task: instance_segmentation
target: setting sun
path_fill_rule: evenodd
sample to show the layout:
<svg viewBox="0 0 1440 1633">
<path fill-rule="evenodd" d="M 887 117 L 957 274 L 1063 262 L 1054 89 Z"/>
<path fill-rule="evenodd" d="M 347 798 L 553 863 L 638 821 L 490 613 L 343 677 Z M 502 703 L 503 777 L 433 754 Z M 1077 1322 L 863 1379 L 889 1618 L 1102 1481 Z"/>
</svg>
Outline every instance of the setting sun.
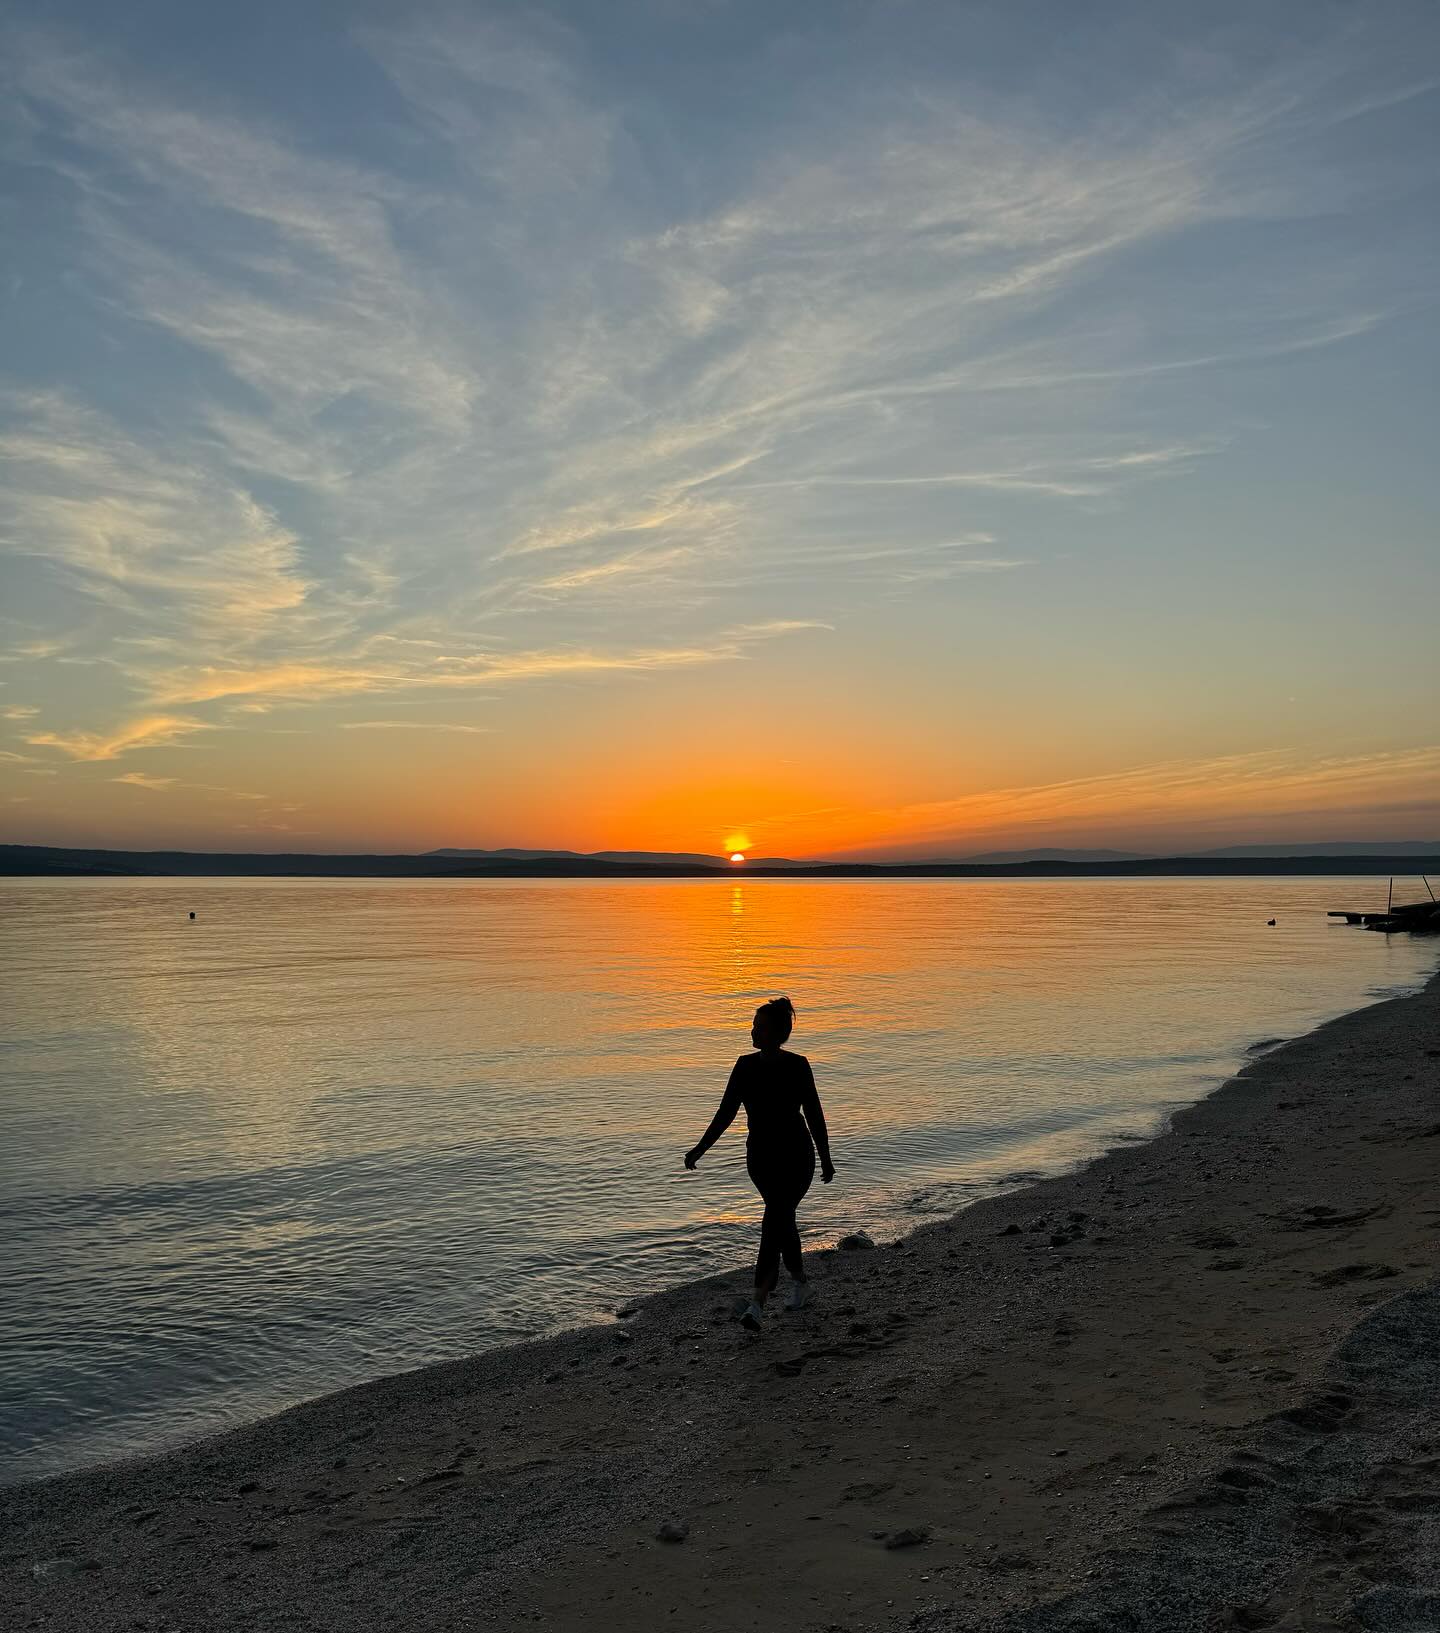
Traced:
<svg viewBox="0 0 1440 1633">
<path fill-rule="evenodd" d="M 730 857 L 730 862 L 737 864 L 744 863 L 745 857 L 743 853 L 736 851 Z"/>
</svg>

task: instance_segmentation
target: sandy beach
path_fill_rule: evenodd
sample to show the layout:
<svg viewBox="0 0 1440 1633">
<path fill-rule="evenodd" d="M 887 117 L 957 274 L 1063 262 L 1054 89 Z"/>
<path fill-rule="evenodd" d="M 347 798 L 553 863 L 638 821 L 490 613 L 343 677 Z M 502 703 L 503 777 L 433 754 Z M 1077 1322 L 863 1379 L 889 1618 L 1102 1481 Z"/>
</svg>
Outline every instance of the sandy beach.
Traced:
<svg viewBox="0 0 1440 1633">
<path fill-rule="evenodd" d="M 814 1302 L 747 1336 L 730 1316 L 746 1271 L 666 1291 L 601 1325 L 368 1384 L 165 1456 L 0 1491 L 7 1625 L 53 1629 L 448 1629 L 542 1625 L 558 1629 L 821 1630 L 1350 1629 L 1440 1628 L 1440 978 L 1420 994 L 1357 1011 L 1295 1041 L 1258 1049 L 1246 1069 L 1153 1141 L 1124 1145 L 1084 1169 L 981 1204 L 897 1243 L 813 1257 Z"/>
</svg>

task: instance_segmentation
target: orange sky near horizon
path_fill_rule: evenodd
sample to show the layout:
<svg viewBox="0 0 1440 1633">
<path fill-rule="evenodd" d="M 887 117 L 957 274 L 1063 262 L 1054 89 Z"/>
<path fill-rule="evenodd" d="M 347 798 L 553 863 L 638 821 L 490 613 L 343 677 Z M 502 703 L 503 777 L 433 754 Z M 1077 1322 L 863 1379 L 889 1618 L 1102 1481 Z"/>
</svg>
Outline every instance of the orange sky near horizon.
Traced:
<svg viewBox="0 0 1440 1633">
<path fill-rule="evenodd" d="M 496 737 L 433 739 L 409 732 L 386 733 L 384 772 L 341 731 L 316 743 L 305 733 L 277 738 L 259 771 L 284 781 L 295 797 L 279 800 L 204 781 L 205 745 L 188 752 L 184 776 L 124 772 L 113 762 L 75 762 L 66 769 L 90 796 L 55 810 L 39 836 L 12 831 L 6 837 L 26 842 L 144 848 L 406 852 L 445 847 L 680 851 L 758 857 L 934 857 L 997 849 L 1085 845 L 1172 853 L 1236 843 L 1427 840 L 1440 797 L 1440 748 L 1324 756 L 1269 751 L 1155 762 L 1049 782 L 973 785 L 943 799 L 924 797 L 932 779 L 902 766 L 843 758 L 833 771 L 811 758 L 762 770 L 725 769 L 726 753 L 698 752 L 690 764 L 658 751 L 627 760 L 601 752 L 560 759 L 521 756 L 508 777 L 495 777 Z M 59 776 L 34 779 L 32 786 L 54 788 Z"/>
<path fill-rule="evenodd" d="M 1088 845 L 1151 849 L 1172 842 L 1204 849 L 1232 842 L 1337 841 L 1365 826 L 1367 838 L 1433 838 L 1419 831 L 1440 793 L 1440 750 L 1397 755 L 1338 758 L 1317 764 L 1265 753 L 1200 762 L 1175 762 L 1049 785 L 979 790 L 950 799 L 884 804 L 884 787 L 871 788 L 869 804 L 803 802 L 795 789 L 747 782 L 740 786 L 704 782 L 648 795 L 608 812 L 598 842 L 572 848 L 729 852 L 737 830 L 748 836 L 750 856 L 817 857 L 872 853 L 889 855 L 962 854 L 969 849 Z M 1377 824 L 1377 807 L 1394 807 Z M 715 824 L 716 811 L 737 819 Z"/>
</svg>

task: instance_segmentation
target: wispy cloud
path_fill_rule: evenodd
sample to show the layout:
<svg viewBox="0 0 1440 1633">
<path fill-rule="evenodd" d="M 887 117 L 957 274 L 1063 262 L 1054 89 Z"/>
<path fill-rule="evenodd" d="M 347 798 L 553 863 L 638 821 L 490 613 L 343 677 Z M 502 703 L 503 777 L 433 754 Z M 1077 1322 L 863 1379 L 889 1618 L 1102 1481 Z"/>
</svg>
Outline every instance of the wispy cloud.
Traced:
<svg viewBox="0 0 1440 1633">
<path fill-rule="evenodd" d="M 652 552 L 638 552 L 634 555 L 619 557 L 590 566 L 577 568 L 537 581 L 535 590 L 561 592 L 593 587 L 620 579 L 628 580 L 641 576 L 660 574 L 691 559 L 693 553 L 690 547 L 681 546 L 667 550 Z"/>
<path fill-rule="evenodd" d="M 986 490 L 999 493 L 1022 493 L 1064 498 L 1096 497 L 1114 486 L 1116 478 L 1177 466 L 1194 460 L 1210 450 L 1199 447 L 1134 448 L 1123 452 L 1057 459 L 1045 465 L 1035 464 L 1008 469 L 949 471 L 915 474 L 859 475 L 816 475 L 747 484 L 757 488 L 803 487 L 882 488 L 930 487 Z"/>
<path fill-rule="evenodd" d="M 156 777 L 140 772 L 129 772 L 116 777 L 111 780 L 117 783 L 152 791 L 162 791 L 175 785 L 176 779 L 168 777 Z"/>
<path fill-rule="evenodd" d="M 449 722 L 436 722 L 417 720 L 365 720 L 365 721 L 340 721 L 341 730 L 403 730 L 478 735 L 484 735 L 493 732 L 496 728 Z"/>
<path fill-rule="evenodd" d="M 5 651 L 0 652 L 0 662 L 16 664 L 35 662 L 57 657 L 66 652 L 67 648 L 63 640 L 28 640 L 10 644 Z"/>
<path fill-rule="evenodd" d="M 280 129 L 177 103 L 157 88 L 142 98 L 105 58 L 30 35 L 19 55 L 19 84 L 33 106 L 65 132 L 68 170 L 95 177 L 81 194 L 84 221 L 127 309 L 213 358 L 265 404 L 263 414 L 205 402 L 182 483 L 95 431 L 51 430 L 34 453 L 52 486 L 62 464 L 89 499 L 47 490 L 29 500 L 23 523 L 97 583 L 175 588 L 257 609 L 284 609 L 312 591 L 293 535 L 243 496 L 242 473 L 303 488 L 324 531 L 352 538 L 351 558 L 402 598 L 411 572 L 395 537 L 423 527 L 435 563 L 466 564 L 457 610 L 541 618 L 535 597 L 594 598 L 595 625 L 615 616 L 615 580 L 692 607 L 785 574 L 794 549 L 817 532 L 803 494 L 823 488 L 952 490 L 962 524 L 967 494 L 1082 502 L 1205 456 L 1211 445 L 1099 450 L 1046 429 L 1024 459 L 986 460 L 997 434 L 969 406 L 998 382 L 992 338 L 1103 260 L 1191 224 L 1254 208 L 1251 190 L 1231 198 L 1225 166 L 1265 121 L 1254 105 L 1196 106 L 1128 143 L 1098 135 L 1080 143 L 931 104 L 852 130 L 842 151 L 810 149 L 804 132 L 711 212 L 636 231 L 633 210 L 614 207 L 616 119 L 583 86 L 575 40 L 554 29 L 451 17 L 365 31 L 362 37 L 458 186 L 435 164 L 426 183 L 306 150 Z M 192 508 L 206 514 L 208 560 L 217 557 L 214 515 L 229 508 L 235 562 L 206 576 L 160 541 L 194 537 Z M 141 231 L 138 203 L 158 193 L 215 231 Z M 419 263 L 411 229 L 441 211 L 456 262 Z M 481 305 L 455 271 L 475 265 L 508 288 L 508 312 Z M 924 469 L 936 437 L 969 443 L 977 463 Z M 541 248 L 556 198 L 566 200 L 569 242 Z M 899 410 L 906 393 L 928 394 L 925 423 Z M 336 608 L 336 639 L 355 623 Z M 526 567 L 542 551 L 563 564 Z M 892 504 L 886 531 L 906 524 Z"/>
<path fill-rule="evenodd" d="M 387 212 L 401 201 L 402 186 L 374 171 L 304 152 L 266 128 L 157 94 L 136 97 L 132 79 L 102 56 L 33 35 L 21 43 L 20 85 L 33 104 L 62 121 L 69 142 L 111 156 L 113 173 L 100 186 L 99 171 L 68 167 L 75 180 L 91 178 L 83 199 L 91 230 L 126 280 L 136 314 L 219 359 L 234 376 L 274 400 L 301 411 L 320 409 L 359 392 L 378 405 L 397 404 L 438 427 L 463 423 L 471 384 L 446 361 L 443 345 L 417 313 L 407 271 L 394 246 Z M 129 180 L 196 213 L 199 237 L 162 243 L 140 228 L 113 165 L 128 168 Z M 221 270 L 202 248 L 207 230 L 244 222 L 252 235 Z"/>
<path fill-rule="evenodd" d="M 249 495 L 202 468 L 146 447 L 102 415 L 53 392 L 0 396 L 0 466 L 7 478 L 0 503 L 0 550 L 54 563 L 83 593 L 121 608 L 143 626 L 182 617 L 240 632 L 276 614 L 299 606 L 308 589 L 299 569 L 295 538 Z M 53 648 L 31 647 L 32 656 L 53 655 Z"/>
<path fill-rule="evenodd" d="M 1342 101 L 1318 116 L 1320 122 L 1326 125 L 1337 125 L 1423 97 L 1433 96 L 1440 88 L 1440 77 L 1428 76 L 1377 93 L 1373 93 Z"/>
<path fill-rule="evenodd" d="M 107 733 L 78 731 L 68 733 L 42 732 L 29 735 L 25 740 L 32 746 L 53 748 L 78 761 L 108 761 L 137 749 L 170 746 L 189 735 L 209 729 L 209 723 L 189 717 L 159 714 L 137 718 Z"/>
<path fill-rule="evenodd" d="M 157 702 L 190 705 L 267 695 L 297 701 L 355 694 L 481 688 L 550 678 L 653 671 L 741 660 L 760 642 L 808 630 L 824 630 L 832 627 L 819 620 L 777 619 L 736 626 L 720 633 L 703 646 L 647 646 L 611 651 L 568 648 L 428 656 L 421 663 L 358 668 L 312 664 L 226 670 L 206 666 L 176 671 L 156 680 L 153 696 Z"/>
</svg>

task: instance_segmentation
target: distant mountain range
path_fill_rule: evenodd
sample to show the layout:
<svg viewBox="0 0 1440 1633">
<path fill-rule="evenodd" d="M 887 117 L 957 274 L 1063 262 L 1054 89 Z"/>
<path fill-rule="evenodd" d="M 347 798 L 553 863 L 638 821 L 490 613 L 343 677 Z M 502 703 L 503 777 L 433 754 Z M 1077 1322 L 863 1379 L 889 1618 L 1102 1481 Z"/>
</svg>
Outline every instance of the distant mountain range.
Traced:
<svg viewBox="0 0 1440 1633">
<path fill-rule="evenodd" d="M 1105 850 L 1002 852 L 975 859 L 873 862 L 749 858 L 741 868 L 724 857 L 688 853 L 610 852 L 587 855 L 572 852 L 511 849 L 496 851 L 443 850 L 422 855 L 138 851 L 0 845 L 0 876 L 268 876 L 272 877 L 513 878 L 737 877 L 741 874 L 844 878 L 891 877 L 1234 877 L 1417 874 L 1440 874 L 1440 842 L 1416 843 L 1414 847 L 1337 845 L 1292 851 L 1286 846 L 1233 847 L 1200 855 L 1147 857 Z"/>
<path fill-rule="evenodd" d="M 1424 842 L 1353 842 L 1312 845 L 1267 845 L 1226 847 L 1199 854 L 1216 857 L 1258 857 L 1301 854 L 1332 856 L 1410 856 L 1434 854 L 1440 843 L 1433 840 Z"/>
<path fill-rule="evenodd" d="M 1304 843 L 1236 846 L 1201 851 L 1143 852 L 1108 849 L 1043 848 L 977 853 L 944 858 L 910 859 L 900 863 L 864 858 L 863 866 L 1020 866 L 1045 862 L 1097 864 L 1153 861 L 1183 856 L 1188 859 L 1255 859 L 1269 857 L 1427 856 L 1440 854 L 1440 840 L 1409 842 L 1341 842 L 1308 845 Z M 729 866 L 727 855 L 638 851 L 606 851 L 582 853 L 566 850 L 506 848 L 492 850 L 444 848 L 424 853 L 428 857 L 451 860 L 522 862 L 559 860 L 609 863 L 624 866 Z M 747 868 L 805 868 L 832 865 L 824 861 L 747 856 Z"/>
<path fill-rule="evenodd" d="M 600 862 L 626 866 L 700 866 L 710 868 L 730 865 L 729 856 L 698 853 L 678 853 L 635 851 L 603 851 L 592 853 L 579 853 L 569 850 L 524 849 L 508 847 L 494 850 L 443 848 L 423 853 L 427 857 L 454 860 L 490 860 L 510 862 L 528 862 L 560 859 L 577 862 Z M 810 865 L 785 859 L 746 856 L 749 867 L 792 867 Z"/>
<path fill-rule="evenodd" d="M 1440 851 L 1440 840 L 1406 842 L 1358 842 L 1266 844 L 1233 846 L 1199 851 L 1141 852 L 1104 849 L 1038 849 L 970 854 L 953 859 L 967 864 L 1012 865 L 1033 862 L 1114 862 L 1151 860 L 1179 856 L 1210 859 L 1312 856 L 1426 856 Z"/>
<path fill-rule="evenodd" d="M 998 851 L 964 855 L 952 859 L 958 863 L 985 865 L 1020 865 L 1033 862 L 1116 862 L 1142 860 L 1146 853 L 1104 849 L 1071 849 L 1039 848 L 1019 851 Z"/>
</svg>

